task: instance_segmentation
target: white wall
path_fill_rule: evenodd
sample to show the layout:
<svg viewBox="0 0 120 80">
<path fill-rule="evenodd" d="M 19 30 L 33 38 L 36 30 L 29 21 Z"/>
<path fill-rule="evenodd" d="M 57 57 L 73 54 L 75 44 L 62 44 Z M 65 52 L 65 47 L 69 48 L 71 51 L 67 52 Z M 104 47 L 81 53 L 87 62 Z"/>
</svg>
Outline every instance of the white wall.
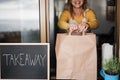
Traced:
<svg viewBox="0 0 120 80">
<path fill-rule="evenodd" d="M 55 5 L 56 13 L 55 13 L 59 18 L 61 14 L 64 8 L 64 7 L 66 0 L 55 0 Z"/>
<path fill-rule="evenodd" d="M 95 33 L 100 34 L 107 34 L 111 28 L 112 26 L 116 26 L 115 21 L 113 22 L 107 21 L 106 18 L 106 0 L 88 0 L 88 4 L 90 8 L 94 10 L 96 14 L 100 24 L 99 28 L 96 30 L 94 30 Z"/>
</svg>

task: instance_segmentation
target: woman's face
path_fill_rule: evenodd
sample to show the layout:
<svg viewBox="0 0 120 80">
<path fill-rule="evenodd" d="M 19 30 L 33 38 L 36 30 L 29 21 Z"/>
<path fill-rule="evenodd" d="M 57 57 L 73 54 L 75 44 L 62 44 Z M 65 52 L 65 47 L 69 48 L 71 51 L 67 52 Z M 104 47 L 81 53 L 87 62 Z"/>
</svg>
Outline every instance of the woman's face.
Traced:
<svg viewBox="0 0 120 80">
<path fill-rule="evenodd" d="M 83 3 L 84 0 L 71 0 L 71 2 L 73 6 L 73 7 L 78 8 L 82 7 Z"/>
</svg>

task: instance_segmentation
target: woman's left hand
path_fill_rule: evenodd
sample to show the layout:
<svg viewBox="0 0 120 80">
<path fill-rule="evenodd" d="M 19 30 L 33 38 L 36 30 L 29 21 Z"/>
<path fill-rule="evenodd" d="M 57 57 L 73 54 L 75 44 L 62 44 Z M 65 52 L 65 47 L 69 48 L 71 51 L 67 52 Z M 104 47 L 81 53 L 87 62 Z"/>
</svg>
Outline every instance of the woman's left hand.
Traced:
<svg viewBox="0 0 120 80">
<path fill-rule="evenodd" d="M 79 24 L 78 28 L 79 26 L 78 32 L 86 32 L 89 27 L 89 24 L 85 22 L 83 22 L 80 24 Z"/>
</svg>

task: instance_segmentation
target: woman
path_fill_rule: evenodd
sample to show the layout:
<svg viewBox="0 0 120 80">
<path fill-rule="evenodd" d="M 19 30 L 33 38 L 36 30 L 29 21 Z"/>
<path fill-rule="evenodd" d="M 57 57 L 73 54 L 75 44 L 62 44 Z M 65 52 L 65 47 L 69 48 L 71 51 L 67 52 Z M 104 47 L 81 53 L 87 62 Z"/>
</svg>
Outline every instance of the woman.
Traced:
<svg viewBox="0 0 120 80">
<path fill-rule="evenodd" d="M 61 15 L 59 21 L 58 20 L 58 25 L 61 29 L 68 30 L 68 28 L 71 32 L 73 31 L 77 31 L 81 32 L 86 31 L 89 29 L 94 29 L 98 27 L 98 22 L 95 14 L 93 10 L 89 9 L 87 9 L 87 0 L 68 0 L 67 7 L 66 5 L 65 9 Z"/>
<path fill-rule="evenodd" d="M 56 45 L 56 49 L 57 67 L 57 71 L 56 78 L 59 79 L 64 79 L 81 80 L 96 80 L 97 76 L 96 66 L 96 49 L 94 49 L 96 45 L 95 40 L 95 35 L 93 34 L 86 35 L 85 37 L 78 36 L 70 37 L 72 36 L 68 37 L 67 35 L 62 34 L 58 34 L 57 39 Z M 77 31 L 82 32 L 86 31 L 89 29 L 93 29 L 97 28 L 98 24 L 95 13 L 91 10 L 86 8 L 87 1 L 85 0 L 69 0 L 67 6 L 65 6 L 65 9 L 60 17 L 58 24 L 61 29 L 68 30 L 68 29 L 72 32 L 74 31 L 79 32 Z"/>
</svg>

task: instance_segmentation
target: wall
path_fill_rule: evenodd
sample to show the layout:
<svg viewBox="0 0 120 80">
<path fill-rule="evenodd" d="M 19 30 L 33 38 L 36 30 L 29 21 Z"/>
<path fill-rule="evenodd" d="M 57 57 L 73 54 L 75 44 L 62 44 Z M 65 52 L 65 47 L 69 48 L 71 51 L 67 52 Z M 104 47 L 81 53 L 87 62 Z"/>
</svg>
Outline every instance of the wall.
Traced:
<svg viewBox="0 0 120 80">
<path fill-rule="evenodd" d="M 111 28 L 112 26 L 116 26 L 115 21 L 113 22 L 107 21 L 106 18 L 106 0 L 96 0 L 98 1 L 94 0 L 88 0 L 88 6 L 95 11 L 96 14 L 100 24 L 99 28 L 97 30 L 93 31 L 98 34 L 107 34 Z"/>
<path fill-rule="evenodd" d="M 63 0 L 55 0 L 55 6 L 56 12 L 56 16 L 60 17 L 61 14 L 64 8 L 65 2 L 67 1 Z"/>
</svg>

